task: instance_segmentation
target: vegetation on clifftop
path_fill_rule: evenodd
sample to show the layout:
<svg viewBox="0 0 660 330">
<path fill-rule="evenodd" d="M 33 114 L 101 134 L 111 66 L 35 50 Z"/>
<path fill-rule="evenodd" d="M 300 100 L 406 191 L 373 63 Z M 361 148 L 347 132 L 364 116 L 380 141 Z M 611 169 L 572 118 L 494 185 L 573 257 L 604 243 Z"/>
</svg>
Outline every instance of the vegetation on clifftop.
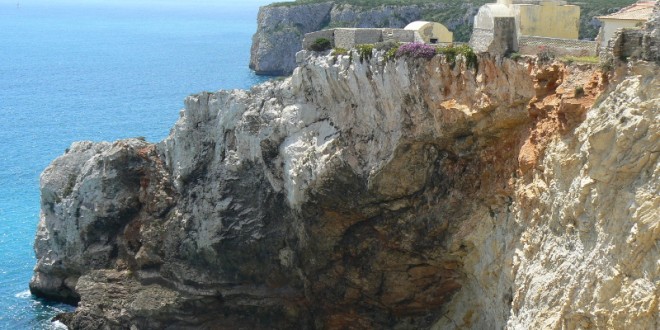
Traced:
<svg viewBox="0 0 660 330">
<path fill-rule="evenodd" d="M 477 8 L 483 4 L 495 2 L 495 0 L 475 0 L 467 1 L 445 0 L 329 0 L 297 0 L 288 2 L 279 2 L 271 4 L 271 6 L 291 6 L 303 4 L 329 2 L 333 2 L 337 4 L 348 4 L 367 8 L 371 8 L 384 5 L 420 5 L 443 4 L 442 9 L 437 9 L 440 7 L 429 8 L 423 12 L 422 19 L 432 21 L 440 22 L 446 25 L 453 25 L 451 29 L 453 30 L 456 41 L 468 41 L 472 28 L 472 22 L 464 22 L 457 24 L 450 24 L 448 23 L 465 16 L 470 7 Z M 580 39 L 594 39 L 598 33 L 599 23 L 595 17 L 608 14 L 616 11 L 621 8 L 636 2 L 636 0 L 582 0 L 578 1 L 569 1 L 570 4 L 581 6 Z M 466 5 L 472 5 L 467 8 Z"/>
</svg>

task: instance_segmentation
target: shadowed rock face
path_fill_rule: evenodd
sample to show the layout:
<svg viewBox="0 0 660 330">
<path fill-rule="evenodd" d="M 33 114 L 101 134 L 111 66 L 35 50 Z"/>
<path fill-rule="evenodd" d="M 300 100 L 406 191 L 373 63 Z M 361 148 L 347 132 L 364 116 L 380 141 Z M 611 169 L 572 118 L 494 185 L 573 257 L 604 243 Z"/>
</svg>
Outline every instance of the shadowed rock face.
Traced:
<svg viewBox="0 0 660 330">
<path fill-rule="evenodd" d="M 483 203 L 477 189 L 491 152 L 508 159 L 501 173 L 491 173 L 487 184 L 506 184 L 516 166 L 515 147 L 501 152 L 493 148 L 500 143 L 515 145 L 519 130 L 529 120 L 524 106 L 533 94 L 532 82 L 525 66 L 504 62 L 505 71 L 497 69 L 484 57 L 478 83 L 476 70 L 459 65 L 453 69 L 441 60 L 350 63 L 347 56 L 335 64 L 332 57 L 311 58 L 290 80 L 258 86 L 250 90 L 191 96 L 170 136 L 156 146 L 136 139 L 102 144 L 78 143 L 44 172 L 42 179 L 44 209 L 36 246 L 40 261 L 31 285 L 34 292 L 52 297 L 82 297 L 77 313 L 62 319 L 77 328 L 99 323 L 119 326 L 176 319 L 183 326 L 237 324 L 253 327 L 337 327 L 354 323 L 369 327 L 401 325 L 430 326 L 464 279 L 460 258 L 469 248 L 452 239 L 473 206 Z M 207 308 L 194 312 L 185 308 L 199 305 Z M 240 321 L 240 314 L 259 316 Z M 507 111 L 500 122 L 495 113 Z M 472 96 L 490 94 L 488 100 Z M 506 84 L 514 76 L 518 83 Z"/>
<path fill-rule="evenodd" d="M 328 1 L 327 3 L 311 4 L 296 6 L 266 6 L 260 8 L 257 21 L 258 25 L 257 31 L 252 39 L 251 56 L 249 67 L 258 74 L 267 75 L 286 75 L 291 73 L 296 66 L 294 54 L 302 48 L 302 36 L 306 33 L 320 30 L 330 22 L 330 12 L 334 4 Z"/>
<path fill-rule="evenodd" d="M 253 87 L 250 91 L 223 91 L 190 96 L 169 137 L 156 145 L 133 139 L 109 143 L 78 142 L 42 173 L 42 215 L 35 245 L 38 261 L 31 284 L 33 293 L 62 300 L 80 301 L 77 312 L 59 316 L 71 328 L 251 328 L 463 328 L 506 327 L 510 324 L 558 324 L 572 311 L 571 321 L 580 322 L 575 311 L 586 305 L 585 318 L 597 312 L 598 305 L 580 304 L 558 311 L 551 306 L 563 290 L 533 277 L 556 250 L 533 237 L 555 237 L 560 242 L 569 223 L 553 208 L 568 204 L 575 194 L 557 191 L 555 198 L 545 198 L 542 180 L 561 179 L 563 189 L 575 189 L 568 182 L 585 174 L 575 170 L 588 163 L 595 176 L 615 170 L 619 164 L 598 170 L 602 153 L 583 152 L 590 128 L 597 124 L 610 137 L 623 128 L 612 115 L 603 124 L 589 111 L 605 111 L 592 105 L 606 86 L 602 74 L 583 66 L 546 65 L 480 56 L 477 70 L 438 56 L 430 60 L 402 59 L 386 63 L 379 54 L 364 63 L 347 57 L 308 57 L 290 78 Z M 622 95 L 638 95 L 630 104 L 640 110 L 626 117 L 650 126 L 658 94 L 633 80 L 657 81 L 657 67 L 640 65 L 634 78 L 621 78 L 605 104 L 615 104 Z M 657 152 L 616 182 L 628 186 L 657 182 Z M 653 275 L 654 246 L 640 250 L 639 263 L 647 268 L 636 276 L 645 286 Z M 630 141 L 641 153 L 658 141 L 650 127 Z M 570 220 L 582 223 L 601 219 L 592 208 L 583 220 L 578 213 Z M 613 302 L 627 293 L 615 293 L 606 300 L 630 312 L 643 310 Z M 546 283 L 547 296 L 534 296 L 529 285 L 536 287 Z M 633 217 L 619 213 L 613 223 L 635 221 Z M 656 203 L 652 194 L 642 194 L 638 203 Z M 567 252 L 566 258 L 579 259 L 584 249 Z M 653 322 L 653 314 L 639 314 L 638 322 Z M 644 220 L 658 210 L 652 207 L 639 213 Z M 570 211 L 588 204 L 585 196 Z M 575 86 L 584 86 L 584 95 L 575 95 Z M 561 156 L 561 161 L 547 155 L 548 149 Z M 547 214 L 551 228 L 538 221 Z M 582 279 L 590 280 L 585 268 L 580 268 Z M 658 238 L 655 231 L 643 241 Z M 559 280 L 562 275 L 545 269 Z"/>
</svg>

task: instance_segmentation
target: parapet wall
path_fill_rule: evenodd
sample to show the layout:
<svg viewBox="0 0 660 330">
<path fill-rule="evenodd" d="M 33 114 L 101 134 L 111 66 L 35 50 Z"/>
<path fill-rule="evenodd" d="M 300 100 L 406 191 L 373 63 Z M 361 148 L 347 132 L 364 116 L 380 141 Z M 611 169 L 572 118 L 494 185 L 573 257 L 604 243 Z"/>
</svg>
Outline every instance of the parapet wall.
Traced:
<svg viewBox="0 0 660 330">
<path fill-rule="evenodd" d="M 493 30 L 488 29 L 474 28 L 469 44 L 476 52 L 488 52 L 494 54 L 505 54 L 519 50 L 516 35 L 517 35 L 515 23 L 515 19 L 512 17 L 496 17 L 494 20 L 494 26 Z"/>
<path fill-rule="evenodd" d="M 309 50 L 314 41 L 318 39 L 323 38 L 330 40 L 332 44 L 332 47 L 335 47 L 334 38 L 334 28 L 329 30 L 322 30 L 309 33 L 305 34 L 303 41 L 302 48 L 305 50 Z"/>
<path fill-rule="evenodd" d="M 366 28 L 362 29 L 335 29 L 334 38 L 336 47 L 348 49 L 360 44 L 371 44 L 382 41 L 382 37 L 383 31 L 380 29 L 375 29 Z"/>
<path fill-rule="evenodd" d="M 548 51 L 559 56 L 597 56 L 597 42 L 593 41 L 566 39 L 551 38 L 530 36 L 520 36 L 518 39 L 519 53 L 523 54 L 534 55 L 544 51 Z"/>
<path fill-rule="evenodd" d="M 333 47 L 337 47 L 349 49 L 361 44 L 372 44 L 384 41 L 409 42 L 419 42 L 421 39 L 416 31 L 410 30 L 386 28 L 338 28 L 336 29 L 331 29 L 318 31 L 305 34 L 303 41 L 303 49 L 309 50 L 314 41 L 320 38 L 324 38 L 330 40 Z"/>
<path fill-rule="evenodd" d="M 488 46 L 492 43 L 494 39 L 494 35 L 493 30 L 480 28 L 474 28 L 471 36 L 469 44 L 473 49 L 474 51 L 479 52 L 488 52 Z"/>
</svg>

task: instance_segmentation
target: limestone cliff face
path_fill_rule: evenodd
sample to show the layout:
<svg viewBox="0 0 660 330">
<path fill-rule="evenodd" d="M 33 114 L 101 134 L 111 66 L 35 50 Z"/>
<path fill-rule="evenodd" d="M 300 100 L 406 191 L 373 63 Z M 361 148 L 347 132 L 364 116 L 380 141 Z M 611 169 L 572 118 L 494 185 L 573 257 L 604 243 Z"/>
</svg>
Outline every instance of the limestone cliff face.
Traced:
<svg viewBox="0 0 660 330">
<path fill-rule="evenodd" d="M 577 127 L 571 135 L 555 139 L 549 144 L 537 171 L 529 174 L 517 188 L 517 200 L 513 208 L 522 232 L 512 259 L 511 270 L 515 274 L 511 316 L 507 325 L 512 328 L 543 327 L 637 329 L 652 329 L 660 327 L 660 244 L 660 164 L 658 160 L 660 148 L 660 77 L 657 65 L 645 64 L 634 67 L 627 78 L 596 106 L 589 111 L 585 122 Z"/>
<path fill-rule="evenodd" d="M 296 66 L 295 59 L 295 53 L 301 49 L 302 41 L 304 34 L 322 29 L 330 20 L 330 14 L 333 4 L 329 3 L 310 4 L 291 6 L 269 6 L 261 7 L 258 14 L 258 26 L 252 40 L 251 55 L 249 67 L 258 74 L 269 75 L 285 75 L 291 73 Z"/>
<path fill-rule="evenodd" d="M 257 30 L 253 38 L 251 53 L 250 66 L 257 74 L 270 75 L 290 75 L 296 66 L 295 54 L 302 49 L 302 41 L 305 33 L 316 31 L 329 27 L 357 27 L 361 28 L 376 27 L 384 27 L 401 28 L 416 20 L 420 20 L 426 11 L 440 11 L 448 5 L 442 3 L 422 5 L 386 5 L 374 7 L 364 7 L 328 2 L 326 3 L 281 6 L 271 5 L 262 7 L 259 12 Z M 454 17 L 444 23 L 451 28 L 459 24 L 472 24 L 472 18 L 476 13 L 476 8 L 469 4 L 462 6 L 466 14 Z"/>
<path fill-rule="evenodd" d="M 464 259 L 464 270 L 471 275 L 449 305 L 444 318 L 436 325 L 435 329 L 480 328 L 488 324 L 509 329 L 656 329 L 660 323 L 659 296 L 660 290 L 660 248 L 657 243 L 660 238 L 660 164 L 658 158 L 660 119 L 660 85 L 658 65 L 638 62 L 623 81 L 615 84 L 585 113 L 573 112 L 577 117 L 566 115 L 566 110 L 575 109 L 573 101 L 560 105 L 556 99 L 544 99 L 542 103 L 547 111 L 534 119 L 529 134 L 520 150 L 520 175 L 506 212 L 496 213 L 493 220 L 481 219 L 485 224 L 475 224 L 465 239 L 475 250 Z"/>
<path fill-rule="evenodd" d="M 252 329 L 421 328 L 630 328 L 651 329 L 658 325 L 660 210 L 659 122 L 660 84 L 657 64 L 641 62 L 620 68 L 614 77 L 583 65 L 546 64 L 480 56 L 477 70 L 460 61 L 454 65 L 442 58 L 385 60 L 378 55 L 362 62 L 356 56 L 309 56 L 290 78 L 241 90 L 191 95 L 169 137 L 157 145 L 134 139 L 108 143 L 77 142 L 42 174 L 42 214 L 35 245 L 38 261 L 30 287 L 35 294 L 80 303 L 76 312 L 59 318 L 72 328 L 248 328 Z"/>
</svg>

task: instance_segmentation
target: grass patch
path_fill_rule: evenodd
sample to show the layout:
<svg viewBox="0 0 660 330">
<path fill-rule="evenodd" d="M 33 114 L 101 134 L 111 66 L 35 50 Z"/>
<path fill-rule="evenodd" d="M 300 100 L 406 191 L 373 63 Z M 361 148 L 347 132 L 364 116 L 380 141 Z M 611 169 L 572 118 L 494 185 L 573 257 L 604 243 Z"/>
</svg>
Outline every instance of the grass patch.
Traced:
<svg viewBox="0 0 660 330">
<path fill-rule="evenodd" d="M 348 50 L 344 48 L 339 47 L 335 47 L 337 48 L 334 48 L 331 54 L 331 55 L 338 56 L 342 55 L 346 55 L 348 54 Z"/>
<path fill-rule="evenodd" d="M 599 57 L 595 56 L 565 56 L 560 59 L 561 61 L 566 63 L 569 64 L 573 63 L 586 64 L 598 64 L 600 60 L 599 61 Z"/>
</svg>

